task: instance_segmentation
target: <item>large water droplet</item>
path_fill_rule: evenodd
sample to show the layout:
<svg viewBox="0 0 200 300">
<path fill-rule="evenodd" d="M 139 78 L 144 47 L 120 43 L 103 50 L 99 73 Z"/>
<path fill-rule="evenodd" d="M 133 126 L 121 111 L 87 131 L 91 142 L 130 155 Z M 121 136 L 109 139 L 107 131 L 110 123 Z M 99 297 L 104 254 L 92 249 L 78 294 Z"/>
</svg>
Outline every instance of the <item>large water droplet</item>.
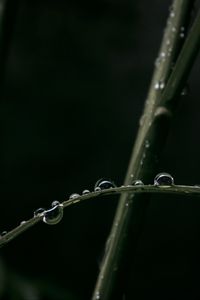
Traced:
<svg viewBox="0 0 200 300">
<path fill-rule="evenodd" d="M 75 199 L 79 197 L 80 197 L 80 195 L 76 193 L 74 193 L 70 195 L 69 199 Z"/>
<path fill-rule="evenodd" d="M 174 180 L 172 176 L 170 174 L 166 173 L 162 172 L 164 173 L 161 173 L 157 174 L 155 178 L 154 179 L 154 185 L 159 186 L 169 187 L 173 185 L 174 184 Z"/>
<path fill-rule="evenodd" d="M 134 180 L 132 183 L 132 185 L 138 185 L 136 186 L 140 185 L 140 186 L 145 184 L 140 180 Z"/>
<path fill-rule="evenodd" d="M 82 195 L 85 195 L 90 193 L 90 191 L 86 189 L 87 190 L 83 190 Z"/>
<path fill-rule="evenodd" d="M 98 186 L 101 190 L 103 190 L 116 187 L 116 185 L 112 182 L 108 180 L 104 179 L 101 179 L 97 181 L 95 185 L 95 191 Z"/>
<path fill-rule="evenodd" d="M 39 208 L 35 210 L 34 213 L 34 217 L 38 216 L 44 213 L 45 209 L 43 208 Z"/>
<path fill-rule="evenodd" d="M 63 216 L 63 205 L 58 202 L 59 201 L 54 201 L 52 204 L 52 208 L 48 210 L 45 211 L 43 219 L 44 222 L 49 225 L 54 225 L 60 222 Z"/>
</svg>

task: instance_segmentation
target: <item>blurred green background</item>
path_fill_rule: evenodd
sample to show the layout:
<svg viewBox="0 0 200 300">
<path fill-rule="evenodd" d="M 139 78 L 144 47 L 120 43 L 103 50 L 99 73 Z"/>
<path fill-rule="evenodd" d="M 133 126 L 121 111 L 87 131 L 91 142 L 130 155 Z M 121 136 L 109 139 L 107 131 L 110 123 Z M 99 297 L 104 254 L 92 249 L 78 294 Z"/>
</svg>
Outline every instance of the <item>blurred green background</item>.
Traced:
<svg viewBox="0 0 200 300">
<path fill-rule="evenodd" d="M 4 32 L 1 44 L 1 83 L 0 118 L 1 122 L 0 173 L 0 227 L 2 231 L 11 229 L 21 221 L 30 218 L 37 207 L 49 207 L 53 200 L 64 201 L 72 192 L 80 193 L 86 188 L 92 190 L 96 181 L 103 177 L 113 179 L 119 186 L 123 182 L 137 130 L 139 118 L 142 110 L 171 1 L 115 0 L 80 1 L 24 0 L 12 1 L 7 0 L 8 10 L 3 25 Z M 56 227 L 40 223 L 0 250 L 0 299 L 32 300 L 47 299 L 85 300 L 91 298 L 97 276 L 106 238 L 109 232 L 117 203 L 117 198 L 106 198 L 97 199 L 66 209 L 63 220 Z M 123 299 L 144 299 L 151 296 L 155 299 L 167 299 L 176 294 L 176 299 L 182 299 L 185 295 L 190 299 L 199 299 L 199 257 L 200 205 L 198 199 L 164 196 L 152 197 L 147 213 L 143 233 L 138 245 L 133 245 L 134 255 L 129 258 L 132 269 Z M 190 93 L 186 97 L 182 97 L 161 161 L 160 170 L 171 173 L 178 184 L 193 184 L 200 183 L 199 173 L 200 157 L 199 88 L 200 64 L 198 59 L 189 80 Z M 0 9 L 5 1 L 0 0 Z"/>
</svg>

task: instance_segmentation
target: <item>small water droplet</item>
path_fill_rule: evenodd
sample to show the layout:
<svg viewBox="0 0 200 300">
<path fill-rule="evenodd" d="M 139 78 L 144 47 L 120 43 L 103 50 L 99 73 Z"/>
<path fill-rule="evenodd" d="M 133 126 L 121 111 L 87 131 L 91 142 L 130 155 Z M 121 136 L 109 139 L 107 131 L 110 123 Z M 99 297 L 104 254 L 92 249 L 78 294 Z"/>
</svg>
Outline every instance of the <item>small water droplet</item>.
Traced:
<svg viewBox="0 0 200 300">
<path fill-rule="evenodd" d="M 185 36 L 186 35 L 182 32 L 181 34 L 180 32 L 180 38 L 184 38 Z"/>
<path fill-rule="evenodd" d="M 51 205 L 53 207 L 58 206 L 56 205 L 60 205 L 60 202 L 56 200 L 54 200 Z"/>
<path fill-rule="evenodd" d="M 174 180 L 172 176 L 170 174 L 166 173 L 162 172 L 164 173 L 161 173 L 157 174 L 155 178 L 154 179 L 154 185 L 159 186 L 169 187 L 173 185 L 174 184 Z"/>
<path fill-rule="evenodd" d="M 27 221 L 22 221 L 21 220 L 20 225 L 24 225 L 26 222 Z"/>
<path fill-rule="evenodd" d="M 100 293 L 101 292 L 97 291 L 95 296 L 96 298 L 96 300 L 99 300 L 100 298 Z"/>
<path fill-rule="evenodd" d="M 129 176 L 132 178 L 135 176 L 132 174 Z"/>
<path fill-rule="evenodd" d="M 49 225 L 54 225 L 60 222 L 63 216 L 63 205 L 61 204 L 57 201 L 56 202 L 58 202 L 59 203 L 53 206 L 53 207 L 48 210 L 45 211 L 43 219 L 44 222 Z M 52 204 L 55 202 L 55 200 L 54 202 Z"/>
<path fill-rule="evenodd" d="M 176 28 L 174 27 L 172 27 L 172 32 L 176 32 Z"/>
<path fill-rule="evenodd" d="M 185 30 L 184 26 L 181 26 L 180 31 L 183 31 L 181 32 L 185 31 Z"/>
<path fill-rule="evenodd" d="M 154 86 L 155 90 L 163 90 L 165 86 L 165 83 L 163 81 L 160 81 L 156 82 Z"/>
<path fill-rule="evenodd" d="M 148 140 L 146 140 L 145 143 L 145 148 L 149 148 L 150 146 L 150 144 Z"/>
<path fill-rule="evenodd" d="M 74 193 L 70 195 L 69 199 L 75 199 L 79 197 L 80 197 L 80 195 L 76 193 Z"/>
<path fill-rule="evenodd" d="M 162 58 L 165 57 L 166 57 L 166 53 L 165 52 L 161 52 L 161 54 L 160 54 Z"/>
<path fill-rule="evenodd" d="M 164 89 L 165 86 L 164 82 L 160 82 L 160 88 L 161 90 Z"/>
<path fill-rule="evenodd" d="M 96 187 L 95 186 L 94 191 L 97 192 L 101 191 L 101 188 L 100 187 Z"/>
<path fill-rule="evenodd" d="M 170 41 L 169 39 L 166 41 L 166 45 L 170 45 Z"/>
<path fill-rule="evenodd" d="M 159 90 L 160 87 L 159 82 L 156 82 L 154 86 L 155 90 Z"/>
<path fill-rule="evenodd" d="M 84 191 L 83 189 L 82 195 L 85 195 L 90 193 L 90 191 L 86 189 Z"/>
<path fill-rule="evenodd" d="M 45 209 L 43 208 L 39 208 L 35 210 L 34 213 L 34 217 L 39 216 L 45 212 Z"/>
<path fill-rule="evenodd" d="M 134 180 L 132 184 L 133 185 L 137 185 L 138 186 L 139 185 L 140 186 L 145 184 L 140 180 Z"/>
<path fill-rule="evenodd" d="M 186 84 L 181 93 L 181 96 L 185 96 L 189 94 L 190 93 L 190 89 L 188 84 Z"/>
<path fill-rule="evenodd" d="M 174 11 L 171 11 L 170 16 L 172 18 L 176 17 L 175 16 L 175 15 Z"/>
<path fill-rule="evenodd" d="M 7 231 L 3 231 L 1 234 L 1 236 L 3 236 L 7 234 Z"/>
<path fill-rule="evenodd" d="M 116 187 L 116 185 L 112 182 L 108 180 L 104 179 L 101 179 L 97 181 L 95 185 L 95 192 L 97 187 L 98 187 L 102 190 L 108 189 Z"/>
<path fill-rule="evenodd" d="M 158 67 L 159 67 L 159 66 L 161 62 L 161 58 L 159 57 L 157 57 L 155 61 L 155 66 Z"/>
</svg>

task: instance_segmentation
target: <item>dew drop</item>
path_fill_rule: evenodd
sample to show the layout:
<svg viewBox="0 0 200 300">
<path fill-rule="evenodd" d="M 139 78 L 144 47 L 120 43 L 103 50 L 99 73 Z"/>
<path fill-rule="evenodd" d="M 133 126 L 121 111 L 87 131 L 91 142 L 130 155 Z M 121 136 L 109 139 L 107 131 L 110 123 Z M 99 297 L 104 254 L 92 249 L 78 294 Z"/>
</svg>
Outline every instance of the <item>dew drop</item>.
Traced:
<svg viewBox="0 0 200 300">
<path fill-rule="evenodd" d="M 53 207 L 60 205 L 60 202 L 56 200 L 54 200 L 51 205 Z"/>
<path fill-rule="evenodd" d="M 39 208 L 35 210 L 34 213 L 34 217 L 39 216 L 45 212 L 45 209 L 43 208 Z"/>
<path fill-rule="evenodd" d="M 100 293 L 101 292 L 97 291 L 95 296 L 96 298 L 96 300 L 99 300 L 100 298 Z"/>
<path fill-rule="evenodd" d="M 160 87 L 159 82 L 156 82 L 154 86 L 155 90 L 159 90 Z"/>
<path fill-rule="evenodd" d="M 161 54 L 160 54 L 162 58 L 166 57 L 166 53 L 165 52 L 161 52 Z"/>
<path fill-rule="evenodd" d="M 160 82 L 160 88 L 161 90 L 164 89 L 165 86 L 164 82 Z"/>
<path fill-rule="evenodd" d="M 54 201 L 52 204 L 52 208 L 49 208 L 51 209 L 45 211 L 43 219 L 44 222 L 49 225 L 54 225 L 60 222 L 63 216 L 63 205 L 58 202 L 59 201 Z M 55 206 L 54 204 L 55 202 Z"/>
<path fill-rule="evenodd" d="M 140 180 L 137 180 L 133 181 L 132 185 L 140 186 L 145 184 Z"/>
<path fill-rule="evenodd" d="M 184 38 L 185 36 L 185 35 L 182 31 L 180 34 L 180 38 Z"/>
<path fill-rule="evenodd" d="M 3 231 L 1 234 L 1 236 L 3 236 L 7 234 L 7 231 Z"/>
<path fill-rule="evenodd" d="M 90 193 L 90 191 L 86 189 L 84 191 L 83 189 L 82 195 L 85 195 Z"/>
<path fill-rule="evenodd" d="M 149 148 L 150 146 L 150 144 L 148 140 L 146 140 L 145 143 L 145 148 Z"/>
<path fill-rule="evenodd" d="M 95 188 L 94 188 L 96 192 L 96 188 L 100 188 L 100 190 L 103 190 L 113 188 L 117 186 L 112 182 L 108 180 L 102 179 L 101 179 L 97 181 L 95 185 Z"/>
<path fill-rule="evenodd" d="M 171 11 L 170 16 L 172 18 L 176 17 L 175 16 L 175 15 L 174 11 Z"/>
<path fill-rule="evenodd" d="M 22 221 L 21 220 L 20 225 L 24 225 L 26 222 L 27 221 Z"/>
<path fill-rule="evenodd" d="M 155 90 L 163 90 L 165 86 L 165 83 L 163 81 L 160 81 L 156 82 L 154 86 Z"/>
<path fill-rule="evenodd" d="M 74 193 L 70 195 L 69 199 L 75 199 L 81 196 L 77 193 Z"/>
<path fill-rule="evenodd" d="M 162 172 L 164 173 L 161 173 L 157 174 L 155 178 L 154 179 L 154 185 L 158 186 L 162 186 L 169 187 L 173 185 L 174 184 L 174 180 L 172 176 L 170 174 L 166 173 Z"/>
</svg>

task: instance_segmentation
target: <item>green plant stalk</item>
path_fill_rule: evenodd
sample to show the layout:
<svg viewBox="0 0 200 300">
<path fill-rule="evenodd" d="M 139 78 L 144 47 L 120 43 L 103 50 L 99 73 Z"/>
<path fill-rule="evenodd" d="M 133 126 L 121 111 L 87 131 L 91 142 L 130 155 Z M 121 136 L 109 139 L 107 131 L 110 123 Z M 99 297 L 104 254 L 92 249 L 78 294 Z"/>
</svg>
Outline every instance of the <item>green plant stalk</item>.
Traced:
<svg viewBox="0 0 200 300">
<path fill-rule="evenodd" d="M 185 1 L 175 0 L 173 3 L 173 17 L 169 16 L 166 29 L 158 57 L 162 61 L 157 61 L 153 77 L 142 117 L 140 121 L 140 126 L 125 180 L 125 185 L 132 183 L 135 179 L 150 180 L 154 169 L 165 141 L 169 126 L 171 116 L 173 112 L 172 107 L 167 106 L 167 98 L 174 102 L 174 95 L 177 95 L 183 85 L 186 78 L 186 72 L 192 64 L 197 53 L 198 49 L 191 51 L 187 54 L 182 54 L 175 67 L 174 71 L 172 73 L 173 63 L 175 62 L 179 47 L 181 29 L 187 22 L 192 1 Z M 127 236 L 131 225 L 134 221 L 135 228 L 137 223 L 141 224 L 147 204 L 146 200 L 139 196 L 141 195 L 127 194 L 121 196 L 110 234 L 108 240 L 106 250 L 92 298 L 94 300 L 98 299 L 107 300 L 112 298 L 114 288 L 116 284 L 117 274 L 121 268 L 122 259 L 127 247 Z M 197 20 L 189 35 L 184 47 L 186 52 L 190 47 L 195 47 L 195 42 L 199 48 L 199 36 L 200 28 Z M 180 82 L 174 85 L 174 92 L 172 96 L 170 91 L 172 79 L 174 76 L 174 72 L 178 73 Z M 181 68 L 180 65 L 184 65 L 187 57 L 188 68 Z M 162 88 L 166 83 L 171 72 L 172 74 L 166 87 Z M 136 228 L 137 236 L 141 232 L 141 228 Z M 160 89 L 157 88 L 157 83 L 162 84 Z M 191 46 L 188 41 L 193 41 Z M 169 54 L 169 44 L 171 48 Z"/>
<path fill-rule="evenodd" d="M 200 187 L 198 186 L 175 185 L 169 186 L 142 185 L 134 186 L 129 185 L 127 186 L 117 187 L 115 188 L 103 190 L 95 192 L 91 192 L 85 195 L 80 196 L 75 199 L 70 199 L 63 201 L 60 205 L 64 208 L 81 203 L 85 201 L 91 200 L 97 197 L 103 196 L 107 196 L 115 194 L 131 193 L 138 194 L 143 194 L 143 193 L 147 194 L 151 193 L 168 194 L 172 194 L 190 196 L 194 195 L 195 196 L 200 196 Z M 5 245 L 21 234 L 28 229 L 35 225 L 39 222 L 42 221 L 45 214 L 48 210 L 48 209 L 38 215 L 33 217 L 26 221 L 21 222 L 20 225 L 16 227 L 3 236 L 0 236 L 0 247 Z"/>
</svg>

